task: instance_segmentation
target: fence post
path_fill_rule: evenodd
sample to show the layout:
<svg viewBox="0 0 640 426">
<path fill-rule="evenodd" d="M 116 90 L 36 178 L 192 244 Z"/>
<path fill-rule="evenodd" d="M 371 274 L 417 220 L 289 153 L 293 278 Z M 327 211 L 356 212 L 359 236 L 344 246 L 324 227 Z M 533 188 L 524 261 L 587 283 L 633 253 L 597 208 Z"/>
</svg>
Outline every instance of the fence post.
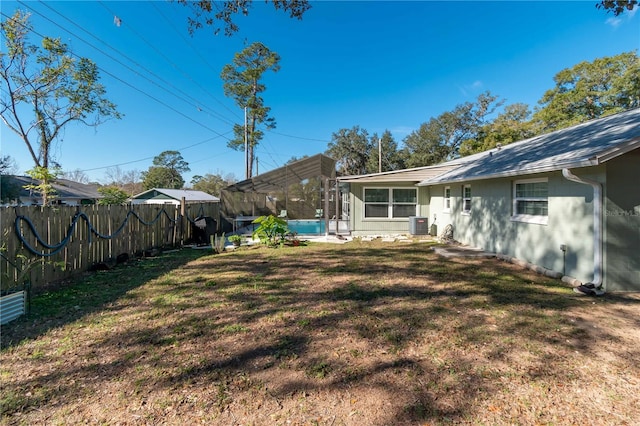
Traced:
<svg viewBox="0 0 640 426">
<path fill-rule="evenodd" d="M 324 203 L 324 210 L 325 232 L 325 236 L 329 236 L 329 209 L 330 205 L 329 203 L 330 187 L 329 189 L 330 184 L 330 180 L 327 176 L 327 178 L 325 178 L 324 187 L 324 194 L 325 198 Z"/>
<path fill-rule="evenodd" d="M 182 196 L 181 200 L 180 211 L 180 236 L 181 234 L 180 243 L 180 247 L 184 246 L 185 240 L 184 242 L 185 230 L 186 203 L 186 198 Z"/>
</svg>

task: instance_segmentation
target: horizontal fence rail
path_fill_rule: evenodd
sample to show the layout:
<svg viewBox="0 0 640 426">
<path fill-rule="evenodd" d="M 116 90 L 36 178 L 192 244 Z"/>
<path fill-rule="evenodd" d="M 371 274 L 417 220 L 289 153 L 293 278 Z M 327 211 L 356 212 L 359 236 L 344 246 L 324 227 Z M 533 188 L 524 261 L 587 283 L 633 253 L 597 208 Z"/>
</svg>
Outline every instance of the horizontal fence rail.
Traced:
<svg viewBox="0 0 640 426">
<path fill-rule="evenodd" d="M 182 206 L 170 204 L 106 205 L 61 206 L 47 207 L 32 206 L 4 207 L 0 211 L 0 228 L 2 232 L 2 241 L 0 245 L 0 266 L 2 294 L 29 282 L 34 290 L 45 284 L 66 279 L 75 274 L 89 270 L 99 264 L 111 264 L 117 261 L 137 256 L 144 256 L 149 250 L 175 247 L 192 241 L 197 230 L 196 219 L 208 217 L 219 224 L 219 203 L 195 203 Z"/>
</svg>

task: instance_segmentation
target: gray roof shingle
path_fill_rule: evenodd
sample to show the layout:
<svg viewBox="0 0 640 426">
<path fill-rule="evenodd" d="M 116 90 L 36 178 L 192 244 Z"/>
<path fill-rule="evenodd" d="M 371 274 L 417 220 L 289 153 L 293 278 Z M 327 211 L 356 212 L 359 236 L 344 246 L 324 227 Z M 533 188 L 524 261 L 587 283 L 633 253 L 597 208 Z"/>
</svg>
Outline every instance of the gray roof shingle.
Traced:
<svg viewBox="0 0 640 426">
<path fill-rule="evenodd" d="M 569 128 L 542 135 L 470 156 L 458 166 L 442 174 L 423 180 L 419 185 L 431 185 L 441 183 L 458 182 L 539 173 L 559 170 L 563 168 L 573 168 L 597 165 L 630 151 L 640 147 L 640 108 L 586 122 Z M 441 164 L 445 166 L 455 164 L 460 159 Z"/>
</svg>

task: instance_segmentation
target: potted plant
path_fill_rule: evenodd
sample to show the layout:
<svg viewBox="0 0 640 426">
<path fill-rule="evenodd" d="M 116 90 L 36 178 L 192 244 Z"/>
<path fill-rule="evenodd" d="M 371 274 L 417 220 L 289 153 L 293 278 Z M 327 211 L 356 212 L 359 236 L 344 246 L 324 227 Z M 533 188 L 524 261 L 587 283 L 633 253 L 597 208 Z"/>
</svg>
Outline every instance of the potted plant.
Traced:
<svg viewBox="0 0 640 426">
<path fill-rule="evenodd" d="M 231 234 L 228 238 L 229 242 L 231 242 L 235 247 L 239 247 L 241 244 L 243 240 L 243 236 L 236 234 L 232 235 Z"/>
</svg>

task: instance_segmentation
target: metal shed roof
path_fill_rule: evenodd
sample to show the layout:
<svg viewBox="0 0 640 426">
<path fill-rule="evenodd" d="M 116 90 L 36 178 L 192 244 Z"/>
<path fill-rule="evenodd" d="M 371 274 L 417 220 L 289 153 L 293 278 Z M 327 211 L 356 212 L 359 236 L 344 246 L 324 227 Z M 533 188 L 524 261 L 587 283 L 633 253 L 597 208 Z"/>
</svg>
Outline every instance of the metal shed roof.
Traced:
<svg viewBox="0 0 640 426">
<path fill-rule="evenodd" d="M 430 185 L 440 183 L 459 182 L 555 171 L 564 168 L 575 168 L 597 165 L 640 147 L 640 108 L 586 122 L 578 125 L 497 148 L 468 157 L 464 163 L 453 163 L 455 167 L 442 174 L 425 179 L 418 185 Z M 448 161 L 441 166 L 452 165 Z"/>
<path fill-rule="evenodd" d="M 284 166 L 255 176 L 249 179 L 244 180 L 224 188 L 225 191 L 236 192 L 250 192 L 267 193 L 271 191 L 279 191 L 291 184 L 314 177 L 335 178 L 336 174 L 335 169 L 336 160 L 321 154 L 316 155 L 293 162 Z"/>
<path fill-rule="evenodd" d="M 220 202 L 219 198 L 202 191 L 193 190 L 175 189 L 153 188 L 143 192 L 132 197 L 132 199 L 151 199 L 157 196 L 158 193 L 166 196 L 169 198 L 179 201 L 184 197 L 186 202 Z"/>
</svg>

